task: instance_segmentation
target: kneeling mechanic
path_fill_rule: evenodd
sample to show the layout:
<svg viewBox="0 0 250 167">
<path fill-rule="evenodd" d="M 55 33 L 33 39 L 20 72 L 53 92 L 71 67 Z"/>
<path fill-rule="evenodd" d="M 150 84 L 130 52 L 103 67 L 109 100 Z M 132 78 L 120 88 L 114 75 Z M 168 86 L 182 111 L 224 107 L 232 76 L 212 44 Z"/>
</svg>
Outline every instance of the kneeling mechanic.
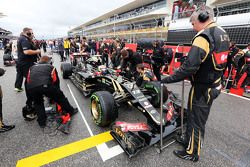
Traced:
<svg viewBox="0 0 250 167">
<path fill-rule="evenodd" d="M 34 99 L 35 109 L 37 113 L 38 119 L 38 123 L 42 128 L 46 126 L 46 115 L 44 105 L 44 101 L 43 97 L 45 96 L 49 98 L 61 106 L 63 111 L 62 115 L 67 115 L 69 114 L 71 116 L 78 112 L 77 108 L 73 108 L 70 104 L 68 100 L 63 93 L 60 88 L 60 82 L 58 76 L 57 70 L 56 69 L 50 62 L 50 58 L 47 56 L 42 56 L 38 64 L 31 67 L 28 74 L 27 81 L 27 87 L 30 94 L 33 98 Z"/>
</svg>

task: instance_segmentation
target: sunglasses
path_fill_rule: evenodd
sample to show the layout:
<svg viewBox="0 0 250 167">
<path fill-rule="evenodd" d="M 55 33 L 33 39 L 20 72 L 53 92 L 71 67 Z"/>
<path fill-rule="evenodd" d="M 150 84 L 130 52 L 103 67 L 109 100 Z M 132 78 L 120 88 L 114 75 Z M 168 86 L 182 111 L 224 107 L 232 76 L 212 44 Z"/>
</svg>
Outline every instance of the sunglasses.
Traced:
<svg viewBox="0 0 250 167">
<path fill-rule="evenodd" d="M 33 31 L 32 33 L 28 32 L 27 35 L 29 36 L 33 35 Z"/>
</svg>

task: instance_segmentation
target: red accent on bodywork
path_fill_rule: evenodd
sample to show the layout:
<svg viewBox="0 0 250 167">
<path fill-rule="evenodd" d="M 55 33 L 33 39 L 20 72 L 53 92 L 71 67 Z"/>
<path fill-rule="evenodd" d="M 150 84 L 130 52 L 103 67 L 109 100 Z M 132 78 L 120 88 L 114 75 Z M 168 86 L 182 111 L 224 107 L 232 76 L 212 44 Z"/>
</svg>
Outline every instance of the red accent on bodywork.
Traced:
<svg viewBox="0 0 250 167">
<path fill-rule="evenodd" d="M 134 131 L 147 131 L 149 130 L 149 126 L 145 123 L 144 122 L 138 123 L 133 123 L 121 122 L 119 121 L 115 123 L 116 126 L 120 126 L 123 132 Z"/>
</svg>

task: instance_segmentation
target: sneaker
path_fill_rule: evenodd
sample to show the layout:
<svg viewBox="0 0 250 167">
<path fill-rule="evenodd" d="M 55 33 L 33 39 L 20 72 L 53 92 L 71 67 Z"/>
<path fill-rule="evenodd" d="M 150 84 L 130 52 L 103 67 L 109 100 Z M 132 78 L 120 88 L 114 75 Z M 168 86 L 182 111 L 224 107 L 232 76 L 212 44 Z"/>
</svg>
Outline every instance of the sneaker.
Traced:
<svg viewBox="0 0 250 167">
<path fill-rule="evenodd" d="M 189 154 L 184 150 L 180 151 L 176 150 L 173 152 L 177 157 L 187 160 L 189 160 L 195 162 L 197 162 L 199 160 L 199 156 L 197 155 Z"/>
<path fill-rule="evenodd" d="M 23 88 L 15 88 L 14 90 L 17 92 L 22 92 L 23 90 Z"/>
<path fill-rule="evenodd" d="M 31 121 L 37 118 L 37 115 L 32 113 L 33 114 L 27 114 L 25 117 L 25 121 Z"/>
<path fill-rule="evenodd" d="M 33 107 L 30 107 L 26 105 L 26 107 L 25 105 L 22 109 L 22 114 L 26 122 L 27 121 L 31 121 L 35 119 L 37 117 L 36 112 L 35 112 Z"/>
<path fill-rule="evenodd" d="M 0 133 L 4 133 L 3 132 L 9 131 L 15 128 L 15 125 L 8 125 L 2 124 L 2 126 L 0 128 Z"/>
</svg>

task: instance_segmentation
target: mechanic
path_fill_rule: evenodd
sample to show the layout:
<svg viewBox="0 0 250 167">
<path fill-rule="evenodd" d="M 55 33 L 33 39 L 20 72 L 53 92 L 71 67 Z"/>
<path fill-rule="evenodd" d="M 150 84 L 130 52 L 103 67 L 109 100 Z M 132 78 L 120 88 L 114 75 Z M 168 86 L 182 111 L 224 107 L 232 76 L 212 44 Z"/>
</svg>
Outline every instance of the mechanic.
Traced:
<svg viewBox="0 0 250 167">
<path fill-rule="evenodd" d="M 0 133 L 2 133 L 10 130 L 16 127 L 14 126 L 16 125 L 7 125 L 3 123 L 3 119 L 2 108 L 2 103 L 3 95 L 2 90 L 0 85 Z M 4 69 L 0 68 L 0 76 L 4 75 L 5 71 Z"/>
<path fill-rule="evenodd" d="M 109 44 L 105 42 L 103 42 L 101 46 L 102 56 L 102 65 L 105 65 L 105 63 L 107 68 L 108 68 L 109 60 L 108 61 L 109 55 L 109 50 L 110 52 L 109 48 Z"/>
<path fill-rule="evenodd" d="M 61 58 L 61 62 L 63 62 L 65 60 L 64 56 L 64 52 L 63 39 L 59 39 L 58 44 L 58 51 Z"/>
<path fill-rule="evenodd" d="M 31 67 L 27 78 L 27 87 L 30 94 L 34 100 L 35 107 L 36 113 L 37 111 L 38 118 L 37 120 L 40 127 L 44 128 L 46 125 L 46 116 L 45 112 L 43 96 L 45 96 L 49 98 L 54 101 L 61 106 L 64 113 L 62 114 L 66 115 L 68 113 L 72 116 L 78 112 L 78 109 L 72 107 L 67 99 L 63 93 L 60 89 L 60 83 L 56 68 L 52 65 L 51 64 L 50 57 L 46 56 L 42 56 L 38 64 Z"/>
<path fill-rule="evenodd" d="M 137 63 L 136 68 L 137 73 L 135 77 L 136 85 L 140 87 L 142 87 L 146 84 L 145 83 L 149 82 L 152 78 L 152 76 L 150 76 L 150 74 L 146 71 L 145 70 L 144 65 L 142 64 L 138 64 Z"/>
<path fill-rule="evenodd" d="M 33 112 L 32 101 L 32 99 L 27 91 L 27 77 L 29 68 L 34 65 L 35 62 L 37 62 L 38 56 L 41 52 L 39 49 L 37 49 L 32 41 L 33 37 L 34 37 L 33 32 L 31 28 L 24 28 L 22 33 L 18 40 L 17 44 L 18 54 L 18 59 L 16 67 L 17 69 L 17 74 L 15 86 L 15 90 L 20 91 L 22 91 L 20 87 L 17 87 L 18 85 L 22 85 L 21 81 L 18 80 L 22 77 L 21 76 L 26 78 L 25 81 L 25 90 L 27 99 L 26 101 L 26 105 L 23 109 L 23 116 L 25 119 L 26 120 L 32 120 L 36 118 L 36 117 Z"/>
<path fill-rule="evenodd" d="M 192 45 L 187 57 L 187 58 L 178 70 L 173 74 L 163 79 L 161 83 L 172 83 L 181 81 L 188 77 L 190 78 L 192 86 L 190 90 L 188 103 L 187 124 L 186 136 L 183 140 L 177 139 L 184 147 L 186 149 L 179 151 L 174 151 L 175 155 L 183 159 L 190 160 L 195 162 L 199 160 L 201 146 L 204 138 L 205 126 L 213 101 L 221 93 L 221 78 L 223 74 L 223 71 L 226 65 L 226 61 L 229 45 L 229 38 L 226 32 L 213 21 L 214 17 L 214 12 L 210 7 L 204 6 L 194 11 L 190 19 L 194 30 L 198 32 L 192 41 Z"/>
<path fill-rule="evenodd" d="M 160 45 L 159 40 L 158 42 L 157 40 L 153 42 L 153 48 L 152 63 L 153 70 L 154 74 L 159 82 L 160 80 L 161 82 L 161 76 L 160 72 L 161 67 L 165 64 L 163 60 L 164 56 L 164 51 L 162 47 Z"/>
<path fill-rule="evenodd" d="M 161 73 L 162 73 L 167 70 L 168 72 L 169 70 L 169 69 L 171 62 L 173 58 L 173 52 L 172 48 L 170 48 L 166 47 L 165 49 L 164 47 L 164 62 L 163 60 L 164 63 L 163 68 L 162 66 Z"/>
<path fill-rule="evenodd" d="M 240 77 L 246 72 L 247 75 L 243 82 L 241 86 L 241 88 L 243 88 L 247 89 L 247 85 L 248 87 L 250 83 L 250 50 L 243 50 L 247 52 L 245 53 L 244 54 L 244 63 L 245 63 L 242 68 L 240 72 Z"/>
<path fill-rule="evenodd" d="M 122 47 L 119 39 L 116 39 L 114 42 L 113 52 L 112 53 L 111 57 L 111 61 L 113 65 L 113 68 L 116 69 L 120 64 L 121 55 L 120 53 L 122 49 Z"/>
<path fill-rule="evenodd" d="M 82 61 L 84 64 L 84 70 L 88 69 L 87 68 L 87 64 L 86 63 L 88 56 L 89 58 L 90 49 L 88 43 L 87 44 L 86 39 L 84 36 L 81 44 L 80 47 L 80 53 L 82 56 L 81 57 Z"/>
<path fill-rule="evenodd" d="M 245 63 L 244 57 L 244 53 L 245 54 L 243 50 L 239 49 L 238 53 L 237 53 L 233 59 L 233 65 L 235 66 L 236 70 L 236 74 L 235 78 L 233 82 L 233 86 L 231 87 L 236 88 L 237 88 L 237 86 L 239 79 L 240 79 L 242 70 Z"/>
<path fill-rule="evenodd" d="M 230 41 L 229 54 L 228 52 L 227 62 L 226 69 L 225 67 L 224 74 L 227 69 L 228 71 L 228 78 L 229 76 L 229 72 L 230 72 L 232 67 L 233 61 L 234 56 L 239 52 L 239 49 L 236 45 L 234 41 Z"/>
<path fill-rule="evenodd" d="M 137 64 L 141 64 L 142 62 L 142 56 L 140 55 L 136 52 L 134 53 L 131 49 L 127 49 L 125 48 L 121 50 L 121 66 L 118 67 L 118 70 L 120 67 L 123 73 L 124 71 L 125 78 L 126 76 L 129 80 L 130 79 L 136 75 L 136 66 Z"/>
</svg>

